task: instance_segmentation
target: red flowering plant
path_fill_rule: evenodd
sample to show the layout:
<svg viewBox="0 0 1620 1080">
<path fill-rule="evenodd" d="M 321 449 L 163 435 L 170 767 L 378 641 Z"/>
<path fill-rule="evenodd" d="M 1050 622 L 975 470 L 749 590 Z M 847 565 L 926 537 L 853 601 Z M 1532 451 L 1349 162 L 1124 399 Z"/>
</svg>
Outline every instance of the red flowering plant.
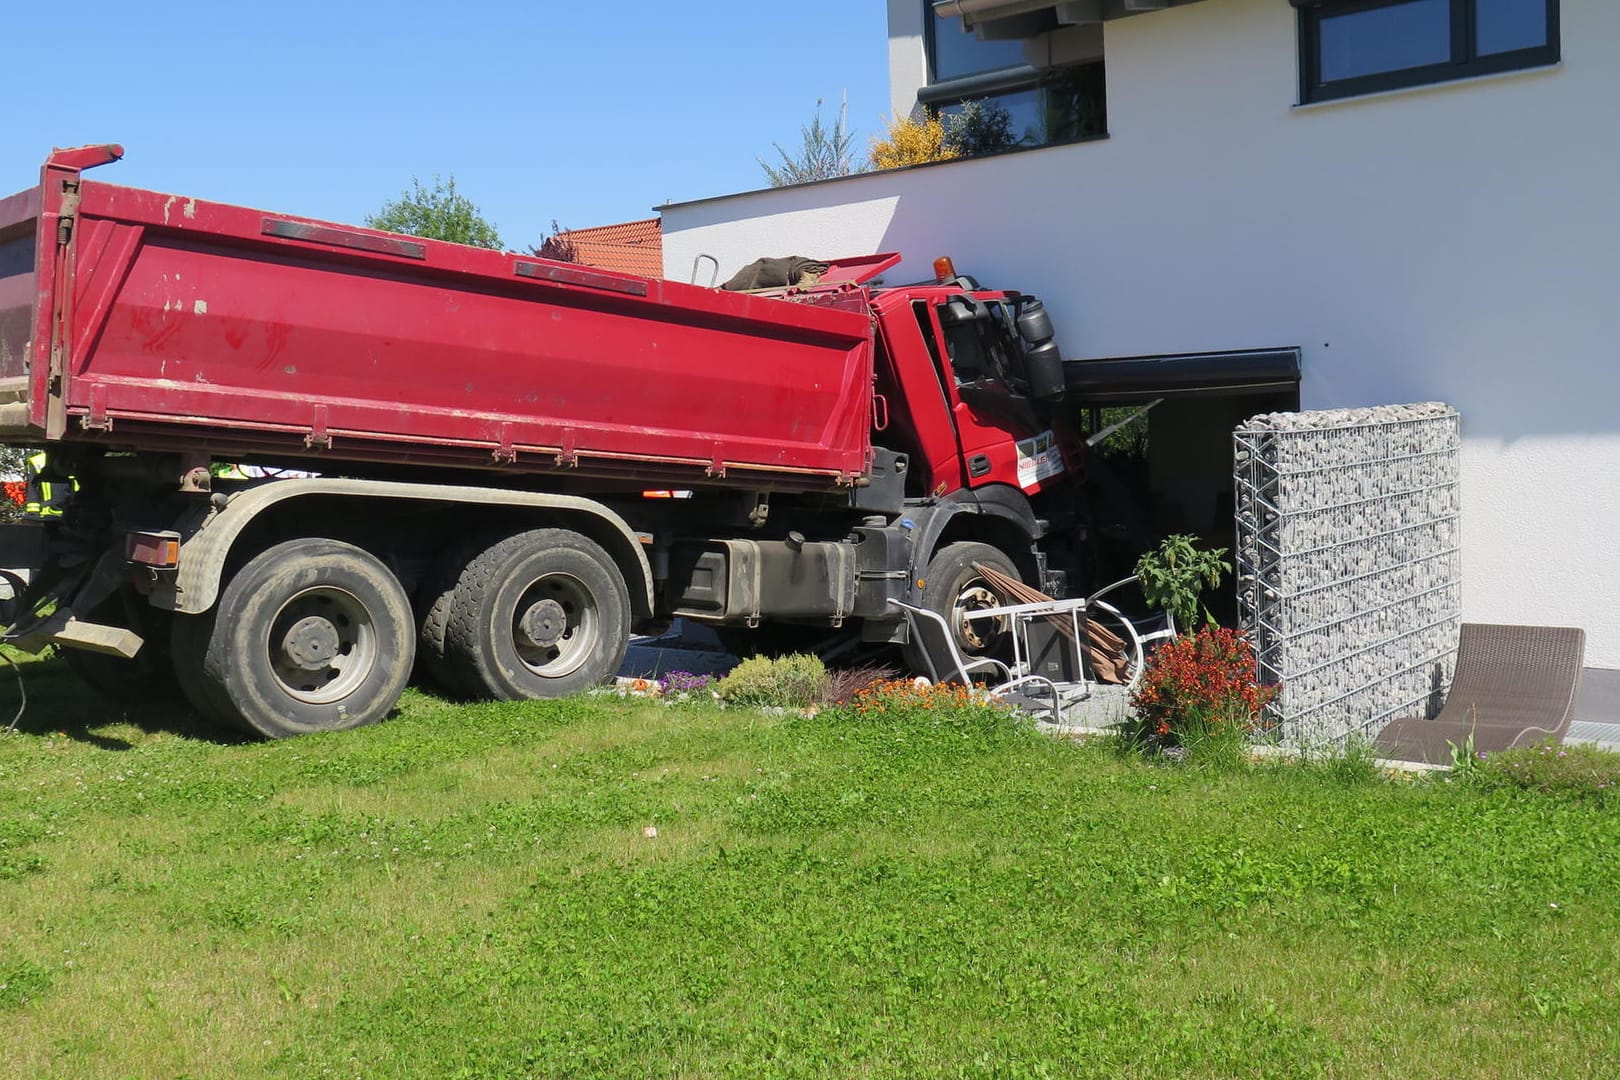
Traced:
<svg viewBox="0 0 1620 1080">
<path fill-rule="evenodd" d="M 1239 630 L 1206 626 L 1193 634 L 1182 635 L 1155 651 L 1130 699 L 1133 715 L 1125 730 L 1135 744 L 1153 752 L 1177 749 L 1177 755 L 1203 750 L 1223 751 L 1232 757 L 1259 724 L 1261 711 L 1280 689 L 1277 685 L 1263 686 L 1257 681 L 1254 649 L 1246 634 Z"/>
</svg>

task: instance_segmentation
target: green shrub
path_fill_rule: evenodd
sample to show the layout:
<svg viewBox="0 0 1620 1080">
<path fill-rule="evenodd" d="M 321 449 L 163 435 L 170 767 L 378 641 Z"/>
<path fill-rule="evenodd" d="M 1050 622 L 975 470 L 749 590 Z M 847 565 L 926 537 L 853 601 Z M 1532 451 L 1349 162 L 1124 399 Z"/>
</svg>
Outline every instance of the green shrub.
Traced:
<svg viewBox="0 0 1620 1080">
<path fill-rule="evenodd" d="M 796 654 L 776 658 L 755 657 L 744 660 L 715 686 L 715 691 L 722 700 L 731 705 L 765 707 L 804 707 L 819 701 L 827 679 L 827 671 L 821 660 L 814 656 Z"/>
<path fill-rule="evenodd" d="M 964 102 L 956 112 L 944 118 L 944 145 L 961 157 L 974 157 L 997 153 L 1019 145 L 1020 139 L 1015 132 L 1011 114 L 1005 107 L 989 98 Z"/>
<path fill-rule="evenodd" d="M 1491 786 L 1516 787 L 1546 792 L 1556 792 L 1613 797 L 1620 789 L 1620 753 L 1590 745 L 1561 745 L 1554 743 L 1544 743 L 1531 747 L 1477 755 L 1470 773 L 1480 782 Z"/>
<path fill-rule="evenodd" d="M 1189 534 L 1177 534 L 1165 538 L 1157 549 L 1143 554 L 1134 568 L 1146 600 L 1152 605 L 1168 611 L 1174 617 L 1177 630 L 1184 634 L 1192 632 L 1201 610 L 1206 623 L 1213 624 L 1213 619 L 1200 600 L 1204 589 L 1218 586 L 1224 574 L 1230 572 L 1231 566 L 1224 558 L 1227 549 L 1200 549 L 1196 537 Z"/>
</svg>

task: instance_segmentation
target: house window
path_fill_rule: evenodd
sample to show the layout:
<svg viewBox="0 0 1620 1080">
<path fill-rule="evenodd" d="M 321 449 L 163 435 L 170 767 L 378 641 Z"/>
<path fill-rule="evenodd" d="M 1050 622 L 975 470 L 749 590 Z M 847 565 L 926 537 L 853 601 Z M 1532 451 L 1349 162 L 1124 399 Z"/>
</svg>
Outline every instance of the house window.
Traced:
<svg viewBox="0 0 1620 1080">
<path fill-rule="evenodd" d="M 975 33 L 963 30 L 961 21 L 940 19 L 934 15 L 932 0 L 921 0 L 925 10 L 930 83 L 919 92 L 919 101 L 955 132 L 962 151 L 969 156 L 1073 141 L 1106 135 L 1105 82 L 1101 60 L 1038 69 L 1027 61 L 1025 38 L 981 40 Z M 1032 37 L 1058 28 L 1051 12 L 1031 17 Z"/>
<path fill-rule="evenodd" d="M 1559 59 L 1558 0 L 1292 0 L 1300 10 L 1301 102 L 1314 102 L 1556 63 Z"/>
<path fill-rule="evenodd" d="M 934 18 L 931 8 L 924 13 L 932 30 L 931 69 L 932 81 L 942 81 L 994 71 L 1027 67 L 1022 40 L 981 41 L 972 33 L 963 31 L 957 22 L 941 25 L 942 20 Z"/>
</svg>

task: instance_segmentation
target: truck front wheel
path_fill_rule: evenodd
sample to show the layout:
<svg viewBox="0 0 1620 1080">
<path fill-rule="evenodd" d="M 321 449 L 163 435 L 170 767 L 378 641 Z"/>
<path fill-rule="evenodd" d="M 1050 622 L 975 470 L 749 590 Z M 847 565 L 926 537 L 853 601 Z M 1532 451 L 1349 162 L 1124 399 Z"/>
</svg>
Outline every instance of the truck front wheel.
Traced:
<svg viewBox="0 0 1620 1080">
<path fill-rule="evenodd" d="M 559 697 L 591 688 L 618 670 L 627 649 L 630 614 L 628 591 L 619 568 L 599 545 L 578 533 L 562 529 L 536 529 L 509 536 L 473 559 L 461 575 L 451 601 L 445 632 L 445 654 L 460 685 L 483 696 L 504 700 Z"/>
<path fill-rule="evenodd" d="M 942 615 L 951 626 L 957 648 L 965 657 L 989 656 L 1004 660 L 1011 655 L 1009 627 L 1005 619 L 968 620 L 967 611 L 996 607 L 1003 602 L 974 564 L 987 566 L 1020 581 L 1022 576 L 1009 558 L 999 550 L 984 543 L 963 541 L 950 544 L 938 550 L 929 562 L 923 577 L 920 604 Z M 904 658 L 913 671 L 926 672 L 929 668 L 915 645 L 907 644 L 902 650 Z"/>
<path fill-rule="evenodd" d="M 394 575 L 375 556 L 353 545 L 326 539 L 298 539 L 273 546 L 250 561 L 231 579 L 206 623 L 186 625 L 194 633 L 176 634 L 176 663 L 197 664 L 186 680 L 189 695 L 212 715 L 272 738 L 358 727 L 381 720 L 396 703 L 411 674 L 415 645 L 414 622 L 408 597 Z"/>
</svg>

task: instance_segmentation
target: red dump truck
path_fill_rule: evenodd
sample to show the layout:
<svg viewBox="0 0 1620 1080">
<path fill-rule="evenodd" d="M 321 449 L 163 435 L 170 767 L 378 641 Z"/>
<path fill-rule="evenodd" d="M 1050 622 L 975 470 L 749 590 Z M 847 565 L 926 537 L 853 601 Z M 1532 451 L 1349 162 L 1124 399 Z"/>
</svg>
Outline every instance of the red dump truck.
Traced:
<svg viewBox="0 0 1620 1080">
<path fill-rule="evenodd" d="M 82 174 L 123 154 L 115 145 L 53 152 L 37 185 L 0 201 L 0 443 L 45 449 L 54 481 L 76 486 L 64 517 L 24 529 L 38 542 L 3 638 L 26 647 L 65 646 L 77 670 L 101 690 L 135 697 L 177 687 L 207 716 L 273 737 L 356 726 L 385 717 L 416 669 L 461 695 L 505 698 L 558 696 L 592 686 L 620 667 L 629 637 L 681 617 L 718 626 L 730 639 L 782 644 L 815 636 L 904 643 L 891 597 L 950 612 L 991 600 L 973 564 L 990 565 L 1058 595 L 1075 564 L 1077 444 L 1054 411 L 1064 377 L 1049 318 L 1032 295 L 983 288 L 942 261 L 936 281 L 884 287 L 874 280 L 898 255 L 833 260 L 818 283 L 745 295 L 100 183 Z M 955 617 L 968 652 L 988 648 L 984 630 Z"/>
</svg>

